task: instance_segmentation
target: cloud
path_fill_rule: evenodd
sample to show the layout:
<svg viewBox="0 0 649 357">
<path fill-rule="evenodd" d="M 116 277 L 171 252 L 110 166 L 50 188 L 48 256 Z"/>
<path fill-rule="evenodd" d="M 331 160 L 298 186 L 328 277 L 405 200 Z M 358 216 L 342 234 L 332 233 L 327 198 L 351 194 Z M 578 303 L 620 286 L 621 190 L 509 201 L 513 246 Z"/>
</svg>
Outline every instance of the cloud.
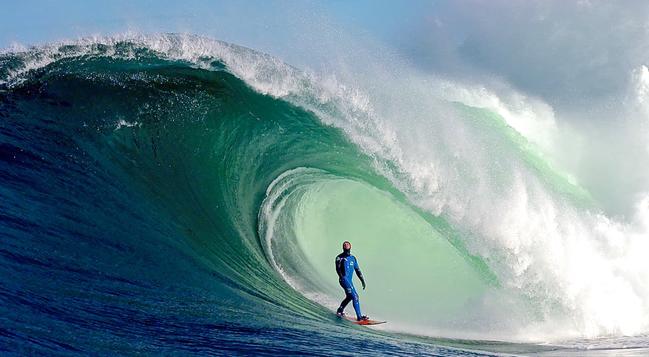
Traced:
<svg viewBox="0 0 649 357">
<path fill-rule="evenodd" d="M 554 104 L 564 106 L 572 102 L 580 103 L 610 96 L 625 90 L 632 78 L 633 71 L 648 61 L 649 49 L 648 34 L 649 2 L 639 1 L 611 2 L 601 1 L 495 1 L 462 1 L 442 3 L 432 8 L 431 14 L 415 27 L 409 29 L 411 41 L 403 47 L 410 56 L 417 57 L 418 64 L 430 69 L 460 75 L 467 70 L 472 77 L 478 74 L 501 77 L 522 90 L 542 97 Z"/>
</svg>

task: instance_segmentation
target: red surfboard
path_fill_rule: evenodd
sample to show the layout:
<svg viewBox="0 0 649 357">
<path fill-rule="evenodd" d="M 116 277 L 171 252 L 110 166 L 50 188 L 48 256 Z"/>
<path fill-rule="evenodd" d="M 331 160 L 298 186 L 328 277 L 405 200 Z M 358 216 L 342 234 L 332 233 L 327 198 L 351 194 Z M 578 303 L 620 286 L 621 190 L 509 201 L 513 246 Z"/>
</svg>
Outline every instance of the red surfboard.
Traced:
<svg viewBox="0 0 649 357">
<path fill-rule="evenodd" d="M 356 318 L 345 316 L 344 317 L 345 319 L 355 324 L 360 325 L 365 325 L 365 326 L 382 324 L 388 322 L 386 321 L 366 320 L 357 321 Z"/>
</svg>

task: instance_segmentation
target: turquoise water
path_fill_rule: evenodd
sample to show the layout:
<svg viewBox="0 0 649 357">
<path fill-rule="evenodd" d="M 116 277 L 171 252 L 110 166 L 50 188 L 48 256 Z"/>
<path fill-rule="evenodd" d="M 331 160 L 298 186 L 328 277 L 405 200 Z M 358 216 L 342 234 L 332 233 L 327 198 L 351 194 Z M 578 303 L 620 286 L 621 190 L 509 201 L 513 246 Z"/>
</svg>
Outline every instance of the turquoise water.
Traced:
<svg viewBox="0 0 649 357">
<path fill-rule="evenodd" d="M 313 79 L 271 57 L 236 46 L 200 38 L 166 35 L 152 38 L 108 39 L 46 46 L 0 56 L 0 225 L 3 245 L 0 251 L 1 350 L 16 353 L 215 353 L 322 354 L 357 353 L 455 355 L 508 352 L 535 353 L 584 347 L 544 345 L 504 337 L 510 330 L 550 321 L 548 310 L 566 312 L 558 296 L 536 286 L 513 289 L 504 266 L 510 253 L 488 254 L 475 246 L 480 233 L 449 214 L 430 212 L 395 180 L 405 169 L 369 150 L 354 134 L 371 127 L 359 124 L 350 129 L 338 124 L 347 112 L 337 98 L 324 102 L 315 93 Z M 540 185 L 576 207 L 597 207 L 592 197 L 545 161 L 537 149 L 505 124 L 495 113 L 455 103 L 449 103 L 485 141 L 495 139 L 494 151 L 514 157 L 537 178 Z M 351 240 L 369 286 L 360 296 L 366 314 L 390 322 L 372 331 L 339 321 L 331 313 L 342 297 L 332 265 L 342 240 Z M 510 179 L 505 171 L 494 178 L 504 186 Z"/>
</svg>

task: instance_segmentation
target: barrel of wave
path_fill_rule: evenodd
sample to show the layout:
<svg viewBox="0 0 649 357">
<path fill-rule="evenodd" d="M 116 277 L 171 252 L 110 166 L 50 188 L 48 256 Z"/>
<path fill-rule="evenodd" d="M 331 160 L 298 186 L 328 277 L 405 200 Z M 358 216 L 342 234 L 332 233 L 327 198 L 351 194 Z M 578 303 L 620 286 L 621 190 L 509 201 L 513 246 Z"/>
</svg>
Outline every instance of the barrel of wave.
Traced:
<svg viewBox="0 0 649 357">
<path fill-rule="evenodd" d="M 363 313 L 375 318 L 391 321 L 383 328 L 437 335 L 451 335 L 475 322 L 475 311 L 489 286 L 473 264 L 437 230 L 417 212 L 391 195 L 362 181 L 343 178 L 313 169 L 300 169 L 282 176 L 269 190 L 266 204 L 265 234 L 268 239 L 267 246 L 276 267 L 294 288 L 333 311 L 345 295 L 338 284 L 334 266 L 334 258 L 341 250 L 342 241 L 349 240 L 353 245 L 352 253 L 357 257 L 368 284 L 364 292 L 356 279 Z"/>
</svg>

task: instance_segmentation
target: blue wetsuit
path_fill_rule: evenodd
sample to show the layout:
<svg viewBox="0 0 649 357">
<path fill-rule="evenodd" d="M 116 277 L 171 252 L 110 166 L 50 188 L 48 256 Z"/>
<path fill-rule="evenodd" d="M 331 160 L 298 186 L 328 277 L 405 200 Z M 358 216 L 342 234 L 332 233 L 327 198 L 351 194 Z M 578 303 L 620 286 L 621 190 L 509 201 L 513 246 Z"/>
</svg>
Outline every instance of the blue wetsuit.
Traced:
<svg viewBox="0 0 649 357">
<path fill-rule="evenodd" d="M 353 306 L 355 310 L 357 318 L 360 320 L 362 315 L 358 295 L 352 283 L 353 274 L 354 270 L 364 286 L 365 286 L 365 282 L 357 261 L 355 257 L 348 252 L 350 251 L 345 251 L 338 255 L 335 262 L 337 273 L 339 277 L 339 283 L 345 291 L 345 297 L 337 311 L 338 313 L 342 313 L 349 302 L 353 300 Z"/>
</svg>

